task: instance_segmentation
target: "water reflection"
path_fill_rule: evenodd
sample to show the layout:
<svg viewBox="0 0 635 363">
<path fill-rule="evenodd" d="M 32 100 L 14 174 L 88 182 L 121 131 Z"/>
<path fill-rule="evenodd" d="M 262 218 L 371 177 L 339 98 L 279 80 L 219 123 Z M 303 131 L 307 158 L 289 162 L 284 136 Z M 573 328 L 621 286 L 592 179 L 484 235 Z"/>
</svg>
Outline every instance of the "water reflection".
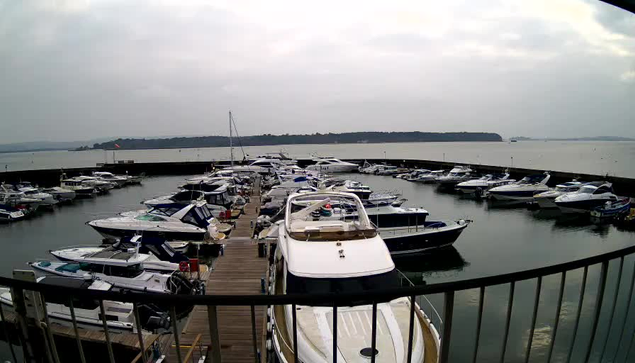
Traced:
<svg viewBox="0 0 635 363">
<path fill-rule="evenodd" d="M 424 278 L 435 272 L 461 271 L 466 267 L 470 265 L 461 255 L 456 248 L 451 246 L 438 251 L 422 254 L 399 257 L 393 256 L 396 267 L 410 280 L 415 284 L 421 284 L 425 283 Z"/>
</svg>

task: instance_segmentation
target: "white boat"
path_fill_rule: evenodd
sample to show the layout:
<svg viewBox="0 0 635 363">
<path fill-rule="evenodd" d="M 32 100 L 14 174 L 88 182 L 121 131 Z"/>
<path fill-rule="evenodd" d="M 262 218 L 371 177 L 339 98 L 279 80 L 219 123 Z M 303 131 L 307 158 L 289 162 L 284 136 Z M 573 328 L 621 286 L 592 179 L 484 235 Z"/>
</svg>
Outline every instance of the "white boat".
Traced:
<svg viewBox="0 0 635 363">
<path fill-rule="evenodd" d="M 471 173 L 472 175 L 472 169 L 467 166 L 455 166 L 448 174 L 438 177 L 436 182 L 443 186 L 449 187 L 453 187 L 459 183 L 468 180 L 472 178 Z"/>
<path fill-rule="evenodd" d="M 102 261 L 115 258 L 123 254 L 127 255 L 132 251 L 141 255 L 147 255 L 142 263 L 142 268 L 146 270 L 165 272 L 173 272 L 179 270 L 179 263 L 185 261 L 189 260 L 186 256 L 174 250 L 165 240 L 147 237 L 137 236 L 130 238 L 125 238 L 109 247 L 82 246 L 78 246 L 49 251 L 53 256 L 62 261 L 69 261 L 81 263 L 89 263 L 94 260 Z"/>
<path fill-rule="evenodd" d="M 336 158 L 317 158 L 315 164 L 307 166 L 306 169 L 325 173 L 341 173 L 352 172 L 358 170 L 358 165 L 349 162 L 345 162 L 340 160 Z"/>
<path fill-rule="evenodd" d="M 53 187 L 49 188 L 45 188 L 41 190 L 44 192 L 50 194 L 59 202 L 61 203 L 73 201 L 77 196 L 76 192 L 72 190 L 59 187 Z"/>
<path fill-rule="evenodd" d="M 387 247 L 365 214 L 363 205 L 357 196 L 345 193 L 316 193 L 303 195 L 294 195 L 289 198 L 284 223 L 279 223 L 278 241 L 272 294 L 291 294 L 371 292 L 376 289 L 396 288 L 400 286 L 398 274 Z M 372 305 L 363 299 L 337 309 L 337 331 L 333 332 L 334 309 L 329 306 L 304 305 L 298 306 L 274 306 L 271 311 L 272 338 L 274 349 L 280 362 L 289 363 L 294 362 L 293 327 L 293 315 L 297 318 L 297 354 L 300 361 L 306 363 L 329 363 L 335 354 L 339 362 L 368 362 L 372 356 L 379 356 L 381 362 L 407 363 L 411 304 L 417 304 L 408 298 L 399 298 L 392 300 L 382 300 L 377 303 L 377 327 L 375 352 L 370 347 L 372 328 Z M 436 362 L 440 342 L 438 333 L 425 314 L 415 305 L 416 317 L 413 322 L 412 362 L 423 362 L 425 357 Z M 322 207 L 336 201 L 345 204 L 355 205 L 359 213 L 359 219 L 352 221 L 326 219 L 320 220 L 315 218 L 315 213 Z M 304 205 L 302 198 L 313 203 L 297 210 L 297 205 Z M 333 334 L 337 334 L 337 349 L 333 351 Z"/>
<path fill-rule="evenodd" d="M 213 217 L 207 208 L 205 200 L 185 205 L 178 203 L 163 204 L 157 205 L 146 211 L 124 213 L 117 217 L 95 220 L 88 222 L 90 226 L 107 239 L 117 240 L 123 237 L 131 237 L 137 234 L 142 234 L 143 236 L 164 238 L 168 240 L 175 240 L 198 241 L 206 239 L 212 239 L 218 232 L 215 226 L 211 224 Z"/>
<path fill-rule="evenodd" d="M 556 198 L 567 193 L 575 192 L 579 190 L 583 184 L 583 183 L 574 180 L 574 181 L 559 184 L 553 189 L 534 195 L 534 202 L 537 203 L 540 208 L 545 209 L 553 208 L 557 208 L 555 201 Z"/>
<path fill-rule="evenodd" d="M 547 183 L 551 176 L 547 173 L 542 174 L 532 175 L 525 177 L 519 181 L 513 183 L 492 188 L 488 191 L 488 195 L 493 199 L 502 200 L 527 201 L 533 200 L 534 195 L 549 190 Z"/>
<path fill-rule="evenodd" d="M 445 171 L 443 170 L 436 170 L 430 172 L 426 174 L 419 175 L 419 177 L 413 181 L 417 182 L 426 183 L 436 183 L 438 179 L 444 175 Z"/>
<path fill-rule="evenodd" d="M 109 172 L 99 171 L 95 171 L 97 172 L 93 172 L 93 176 L 99 180 L 109 183 L 113 184 L 115 187 L 120 188 L 128 184 L 129 177 L 125 176 L 114 175 L 113 173 Z"/>
<path fill-rule="evenodd" d="M 107 316 L 105 322 L 109 330 L 121 332 L 137 332 L 134 314 L 133 304 L 124 302 L 103 300 L 103 306 Z M 101 318 L 101 309 L 97 300 L 81 299 L 73 299 L 73 308 L 78 328 L 102 331 L 104 322 Z M 73 327 L 73 319 L 70 309 L 71 298 L 65 295 L 48 295 L 46 299 L 46 308 L 50 321 L 68 327 Z M 94 280 L 71 279 L 49 276 L 37 278 L 37 283 L 48 285 L 98 291 L 108 291 L 112 289 L 112 285 L 104 281 Z M 169 329 L 170 321 L 168 314 L 149 304 L 139 304 L 138 308 L 141 322 L 142 330 L 153 331 L 160 329 Z M 4 309 L 13 310 L 12 294 L 9 288 L 0 288 L 0 301 Z"/>
<path fill-rule="evenodd" d="M 578 191 L 572 193 L 568 193 L 555 198 L 554 202 L 563 213 L 587 213 L 596 208 L 604 206 L 608 202 L 615 202 L 619 199 L 613 192 L 611 183 L 601 182 L 592 182 L 584 184 Z"/>
<path fill-rule="evenodd" d="M 25 214 L 22 210 L 0 202 L 0 222 L 12 222 L 21 220 L 25 218 Z"/>
<path fill-rule="evenodd" d="M 495 187 L 512 183 L 514 180 L 509 180 L 509 174 L 506 173 L 501 175 L 489 174 L 485 175 L 480 178 L 466 181 L 459 183 L 455 186 L 455 190 L 460 193 L 465 194 L 481 194 L 494 187 Z"/>
<path fill-rule="evenodd" d="M 417 181 L 421 176 L 428 175 L 431 171 L 432 170 L 424 169 L 415 169 L 404 177 L 403 179 L 410 181 Z"/>
<path fill-rule="evenodd" d="M 80 182 L 85 185 L 92 186 L 96 193 L 100 194 L 107 193 L 114 188 L 116 184 L 102 180 L 99 178 L 91 176 L 85 176 L 81 175 L 74 178 L 73 179 Z"/>
<path fill-rule="evenodd" d="M 258 159 L 247 165 L 237 165 L 230 167 L 224 168 L 223 171 L 242 172 L 248 172 L 262 174 L 274 174 L 275 170 L 284 166 L 279 160 L 275 159 Z"/>
<path fill-rule="evenodd" d="M 40 275 L 48 275 L 87 280 L 95 279 L 107 282 L 118 290 L 154 293 L 181 294 L 201 294 L 200 286 L 189 281 L 177 272 L 164 273 L 148 271 L 143 268 L 144 263 L 150 256 L 146 254 L 140 254 L 135 251 L 119 251 L 105 250 L 81 258 L 82 262 L 69 261 L 68 262 L 43 260 L 28 263 Z"/>
<path fill-rule="evenodd" d="M 213 206 L 218 206 L 224 209 L 231 209 L 232 207 L 233 201 L 229 194 L 227 184 L 224 183 L 219 186 L 215 187 L 213 191 L 201 190 L 188 190 L 184 189 L 174 194 L 162 196 L 147 200 L 142 202 L 146 206 L 151 207 L 162 204 L 177 203 L 188 204 L 195 201 L 205 201 L 207 205 L 214 209 Z"/>
<path fill-rule="evenodd" d="M 23 192 L 14 189 L 10 186 L 5 184 L 0 184 L 0 204 L 2 204 L 17 208 L 21 210 L 26 214 L 32 213 L 36 211 L 42 203 L 41 199 L 30 198 Z"/>
<path fill-rule="evenodd" d="M 70 190 L 76 193 L 76 197 L 82 197 L 87 198 L 94 197 L 96 193 L 95 186 L 87 182 L 73 178 L 65 178 L 64 175 L 60 181 L 60 187 L 66 190 Z"/>
<path fill-rule="evenodd" d="M 46 207 L 51 207 L 58 204 L 58 200 L 52 195 L 48 193 L 39 190 L 39 189 L 32 187 L 24 187 L 17 189 L 24 194 L 27 198 L 35 199 L 40 201 L 40 205 Z"/>
</svg>

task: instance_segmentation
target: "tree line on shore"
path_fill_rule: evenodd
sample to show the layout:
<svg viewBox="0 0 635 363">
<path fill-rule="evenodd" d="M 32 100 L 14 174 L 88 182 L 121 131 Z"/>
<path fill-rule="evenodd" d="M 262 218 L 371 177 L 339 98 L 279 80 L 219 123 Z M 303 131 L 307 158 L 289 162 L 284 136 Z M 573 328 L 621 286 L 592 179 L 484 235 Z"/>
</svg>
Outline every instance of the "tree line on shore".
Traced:
<svg viewBox="0 0 635 363">
<path fill-rule="evenodd" d="M 350 133 L 321 133 L 297 135 L 284 134 L 280 135 L 267 134 L 241 137 L 234 140 L 234 145 L 255 146 L 297 144 L 327 144 L 350 143 L 387 143 L 410 142 L 494 142 L 503 141 L 498 133 L 472 132 L 448 132 L 444 133 L 424 132 L 352 132 Z M 182 137 L 147 139 L 143 138 L 132 138 L 118 139 L 93 145 L 92 149 L 161 149 L 184 148 L 229 147 L 229 136 L 205 136 L 203 137 Z"/>
</svg>

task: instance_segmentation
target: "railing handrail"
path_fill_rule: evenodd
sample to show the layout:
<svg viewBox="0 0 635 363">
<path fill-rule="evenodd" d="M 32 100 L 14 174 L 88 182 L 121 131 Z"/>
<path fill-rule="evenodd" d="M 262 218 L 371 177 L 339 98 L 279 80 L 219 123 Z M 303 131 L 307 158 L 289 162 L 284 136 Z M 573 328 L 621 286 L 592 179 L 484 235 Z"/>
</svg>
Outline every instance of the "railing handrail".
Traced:
<svg viewBox="0 0 635 363">
<path fill-rule="evenodd" d="M 464 290 L 496 285 L 525 280 L 559 273 L 597 264 L 635 253 L 635 245 L 597 255 L 563 263 L 504 274 L 447 282 L 421 285 L 412 287 L 404 287 L 365 292 L 345 293 L 266 295 L 188 295 L 153 294 L 133 292 L 128 293 L 79 289 L 69 287 L 41 284 L 4 277 L 0 277 L 0 285 L 10 287 L 41 292 L 45 294 L 67 294 L 81 298 L 146 303 L 178 303 L 182 304 L 226 306 L 231 305 L 243 306 L 248 305 L 272 305 L 329 303 L 334 305 L 345 306 L 352 301 L 361 301 L 376 302 L 407 296 L 433 294 Z"/>
</svg>

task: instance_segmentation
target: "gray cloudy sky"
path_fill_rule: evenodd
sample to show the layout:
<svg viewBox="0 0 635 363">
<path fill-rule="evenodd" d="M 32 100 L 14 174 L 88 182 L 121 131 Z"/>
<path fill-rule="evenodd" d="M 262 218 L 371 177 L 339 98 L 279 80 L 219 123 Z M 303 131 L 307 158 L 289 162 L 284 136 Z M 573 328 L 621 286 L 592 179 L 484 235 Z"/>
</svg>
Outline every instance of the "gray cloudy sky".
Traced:
<svg viewBox="0 0 635 363">
<path fill-rule="evenodd" d="M 227 109 L 233 109 L 240 134 L 364 131 L 493 131 L 505 136 L 581 136 L 614 135 L 635 137 L 635 15 L 598 1 L 566 0 L 498 1 L 337 1 L 196 1 L 174 0 L 22 1 L 0 0 L 0 143 L 41 140 L 80 140 L 108 136 L 139 136 L 227 134 Z"/>
</svg>

